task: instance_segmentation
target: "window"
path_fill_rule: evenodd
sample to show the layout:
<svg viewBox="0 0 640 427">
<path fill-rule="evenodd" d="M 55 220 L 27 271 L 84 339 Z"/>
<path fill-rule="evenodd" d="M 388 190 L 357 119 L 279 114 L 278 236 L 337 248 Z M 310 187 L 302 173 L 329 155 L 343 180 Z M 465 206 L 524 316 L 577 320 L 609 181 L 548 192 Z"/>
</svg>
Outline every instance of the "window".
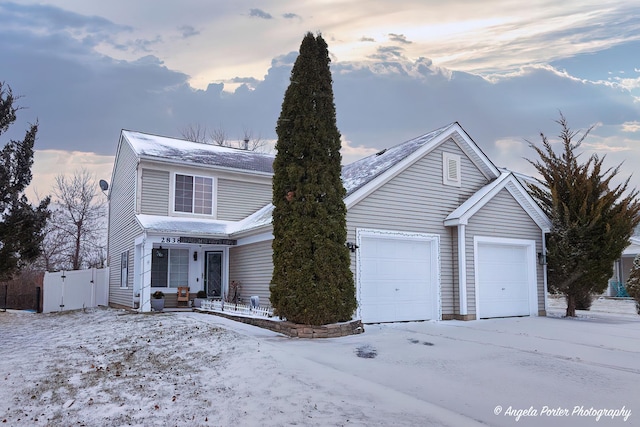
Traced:
<svg viewBox="0 0 640 427">
<path fill-rule="evenodd" d="M 121 253 L 121 264 L 120 287 L 124 288 L 128 287 L 128 267 L 129 251 L 124 251 L 126 252 Z"/>
<path fill-rule="evenodd" d="M 153 248 L 151 274 L 151 287 L 163 287 L 176 288 L 180 286 L 188 286 L 189 272 L 189 249 L 165 248 Z"/>
<path fill-rule="evenodd" d="M 213 178 L 176 174 L 175 177 L 175 198 L 174 208 L 176 212 L 182 212 L 211 215 L 213 211 Z"/>
<path fill-rule="evenodd" d="M 452 153 L 443 152 L 443 184 L 446 185 L 461 187 L 461 175 L 460 156 Z"/>
</svg>

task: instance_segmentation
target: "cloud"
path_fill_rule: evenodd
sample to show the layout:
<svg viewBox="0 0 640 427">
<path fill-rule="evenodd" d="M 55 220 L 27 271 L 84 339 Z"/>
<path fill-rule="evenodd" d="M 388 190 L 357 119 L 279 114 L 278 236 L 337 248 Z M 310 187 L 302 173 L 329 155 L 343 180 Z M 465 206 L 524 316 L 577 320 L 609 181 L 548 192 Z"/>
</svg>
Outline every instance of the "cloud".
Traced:
<svg viewBox="0 0 640 427">
<path fill-rule="evenodd" d="M 367 156 L 374 154 L 379 151 L 379 149 L 365 146 L 361 144 L 356 146 L 351 146 L 352 142 L 347 139 L 344 135 L 342 135 L 341 152 L 343 164 L 348 164 L 352 162 Z"/>
<path fill-rule="evenodd" d="M 388 35 L 391 42 L 398 42 L 402 44 L 410 44 L 413 42 L 408 40 L 407 40 L 406 36 L 402 34 L 389 33 Z"/>
<path fill-rule="evenodd" d="M 274 19 L 272 15 L 260 9 L 254 8 L 250 10 L 249 16 L 254 17 L 260 18 L 262 19 L 269 20 Z"/>
<path fill-rule="evenodd" d="M 195 29 L 193 26 L 189 25 L 185 25 L 178 27 L 178 29 L 181 33 L 183 38 L 187 38 L 195 36 L 200 34 L 200 31 Z"/>
<path fill-rule="evenodd" d="M 300 19 L 301 21 L 302 17 L 299 15 L 294 13 L 286 13 L 282 15 L 283 18 L 288 19 Z"/>
<path fill-rule="evenodd" d="M 209 127 L 222 127 L 231 135 L 241 135 L 244 128 L 266 139 L 274 139 L 276 122 L 297 52 L 290 52 L 274 57 L 263 78 L 237 77 L 211 83 L 202 90 L 189 86 L 190 76 L 170 67 L 156 54 L 128 59 L 117 59 L 98 52 L 99 37 L 111 37 L 129 51 L 134 49 L 128 29 L 100 19 L 95 29 L 83 24 L 92 20 L 72 15 L 57 19 L 44 16 L 40 6 L 24 6 L 24 13 L 11 12 L 11 19 L 4 13 L 13 7 L 0 3 L 0 76 L 19 94 L 24 95 L 16 129 L 24 132 L 27 123 L 39 120 L 40 126 L 36 150 L 59 150 L 65 152 L 92 152 L 96 156 L 113 156 L 121 128 L 177 137 L 181 128 L 190 123 L 200 123 Z M 528 163 L 522 159 L 532 155 L 524 140 L 538 141 L 540 132 L 557 135 L 557 112 L 561 109 L 574 129 L 585 129 L 594 123 L 603 123 L 593 133 L 585 149 L 596 150 L 613 147 L 612 160 L 625 157 L 630 165 L 640 164 L 639 103 L 615 81 L 602 82 L 552 66 L 519 67 L 516 72 L 490 80 L 472 73 L 450 70 L 430 59 L 407 53 L 415 43 L 398 46 L 373 46 L 375 53 L 364 60 L 332 62 L 338 128 L 345 137 L 343 152 L 346 160 L 391 146 L 457 120 L 496 164 L 527 173 Z M 161 38 L 147 40 L 136 48 L 150 50 L 162 42 Z M 41 30 L 32 26 L 39 14 L 49 25 Z M 87 30 L 83 36 L 64 28 L 71 28 L 67 22 Z M 87 162 L 90 156 L 76 157 L 79 162 Z"/>
<path fill-rule="evenodd" d="M 364 42 L 375 42 L 375 39 L 371 37 L 368 37 L 364 36 L 360 38 L 359 41 Z"/>
<path fill-rule="evenodd" d="M 622 123 L 622 129 L 620 129 L 624 132 L 640 132 L 640 122 L 638 121 L 628 121 L 630 122 L 626 122 Z"/>
<path fill-rule="evenodd" d="M 404 49 L 400 47 L 396 46 L 381 46 L 377 48 L 376 53 L 369 55 L 369 58 L 372 59 L 384 61 L 400 59 L 404 58 Z"/>
</svg>

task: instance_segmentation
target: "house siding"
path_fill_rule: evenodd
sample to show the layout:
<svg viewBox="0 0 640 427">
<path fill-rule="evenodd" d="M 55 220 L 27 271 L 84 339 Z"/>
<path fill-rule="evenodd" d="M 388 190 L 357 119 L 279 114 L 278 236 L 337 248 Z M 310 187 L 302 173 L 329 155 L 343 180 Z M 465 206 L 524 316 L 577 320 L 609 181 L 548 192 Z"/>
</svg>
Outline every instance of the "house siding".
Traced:
<svg viewBox="0 0 640 427">
<path fill-rule="evenodd" d="M 445 217 L 488 182 L 487 178 L 464 153 L 453 140 L 449 139 L 349 209 L 347 216 L 347 224 L 348 240 L 355 241 L 357 228 L 366 228 L 418 232 L 440 235 L 440 251 L 441 299 L 443 315 L 454 313 L 458 301 L 454 299 L 454 284 L 458 282 L 454 275 L 454 265 L 452 233 L 443 223 Z M 461 173 L 462 181 L 460 187 L 443 185 L 443 151 L 461 156 Z M 355 259 L 352 255 L 352 270 L 356 272 Z"/>
<path fill-rule="evenodd" d="M 218 207 L 217 218 L 221 220 L 238 221 L 245 218 L 266 205 L 272 201 L 272 186 L 270 182 L 266 183 L 259 183 L 220 178 L 218 181 Z"/>
<path fill-rule="evenodd" d="M 143 168 L 141 173 L 140 210 L 142 214 L 166 216 L 169 215 L 169 202 L 170 174 L 168 171 Z"/>
<path fill-rule="evenodd" d="M 271 281 L 273 270 L 272 253 L 272 241 L 269 240 L 246 245 L 233 247 L 229 250 L 229 279 L 240 282 L 242 286 L 241 295 L 243 301 L 248 302 L 251 296 L 259 296 L 261 306 L 265 306 L 270 305 L 270 295 L 269 286 Z"/>
<path fill-rule="evenodd" d="M 482 236 L 521 239 L 536 240 L 536 252 L 542 252 L 542 231 L 533 220 L 506 189 L 502 189 L 498 194 L 475 214 L 471 218 L 466 228 L 467 281 L 467 294 L 469 314 L 475 314 L 475 282 L 474 265 L 475 261 L 474 254 L 474 236 Z M 543 267 L 536 262 L 538 305 L 538 312 L 545 310 L 544 301 L 545 301 Z"/>
<path fill-rule="evenodd" d="M 109 262 L 109 303 L 132 307 L 133 301 L 134 257 L 134 240 L 143 231 L 135 219 L 137 168 L 137 158 L 128 143 L 122 141 L 114 169 L 111 186 L 109 209 L 109 252 L 108 256 Z M 120 288 L 120 255 L 125 251 L 129 251 L 128 266 L 128 288 Z"/>
</svg>

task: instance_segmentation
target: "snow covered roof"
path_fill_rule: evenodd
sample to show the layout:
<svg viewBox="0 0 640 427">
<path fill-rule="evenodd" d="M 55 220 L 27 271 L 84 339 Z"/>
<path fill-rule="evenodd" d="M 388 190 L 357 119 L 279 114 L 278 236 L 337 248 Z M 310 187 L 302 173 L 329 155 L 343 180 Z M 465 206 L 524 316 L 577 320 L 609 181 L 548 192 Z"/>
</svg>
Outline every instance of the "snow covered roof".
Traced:
<svg viewBox="0 0 640 427">
<path fill-rule="evenodd" d="M 139 214 L 136 217 L 142 227 L 148 231 L 161 233 L 182 234 L 191 234 L 217 236 L 228 236 L 230 228 L 237 223 L 230 221 L 224 221 L 201 218 L 174 217 Z"/>
<path fill-rule="evenodd" d="M 175 235 L 196 234 L 200 236 L 204 236 L 227 237 L 231 235 L 252 230 L 271 223 L 272 213 L 274 206 L 269 204 L 248 217 L 240 221 L 227 221 L 204 218 L 174 217 L 139 214 L 136 217 L 141 226 L 147 231 L 159 233 L 168 233 Z"/>
<path fill-rule="evenodd" d="M 622 255 L 626 255 L 627 256 L 631 255 L 636 256 L 634 255 L 640 254 L 640 237 L 636 236 L 632 236 L 630 239 L 630 245 L 624 250 Z"/>
<path fill-rule="evenodd" d="M 274 205 L 270 203 L 253 214 L 239 222 L 234 224 L 234 225 L 230 231 L 234 234 L 245 232 L 264 226 L 271 224 Z"/>
<path fill-rule="evenodd" d="M 348 196 L 389 169 L 425 145 L 433 141 L 453 125 L 453 123 L 418 137 L 359 160 L 342 167 L 342 180 Z"/>
<path fill-rule="evenodd" d="M 213 145 L 131 131 L 123 130 L 122 134 L 139 157 L 155 158 L 173 161 L 185 162 L 209 166 L 213 166 L 272 174 L 274 156 L 270 154 Z"/>
<path fill-rule="evenodd" d="M 140 157 L 154 158 L 228 168 L 269 173 L 273 173 L 272 165 L 275 157 L 274 155 L 202 143 L 126 130 L 122 130 L 122 134 L 130 144 L 136 154 Z M 454 123 L 379 152 L 342 167 L 342 180 L 348 195 L 354 192 L 421 148 L 452 127 Z"/>
<path fill-rule="evenodd" d="M 273 155 L 211 145 L 123 130 L 123 134 L 138 155 L 214 166 L 272 173 Z M 447 131 L 458 129 L 457 133 L 464 132 L 458 124 L 454 122 L 433 131 L 354 162 L 342 167 L 342 180 L 348 197 L 401 163 L 419 150 L 429 150 L 429 146 L 437 146 L 447 135 Z M 137 216 L 142 226 L 149 230 L 161 232 L 196 233 L 218 235 L 229 235 L 247 232 L 270 224 L 274 207 L 271 203 L 239 222 L 143 215 Z M 518 189 L 511 192 L 541 226 L 545 230 L 547 219 L 530 197 L 523 187 L 511 172 L 506 170 L 498 171 L 482 153 L 478 153 L 474 143 L 470 142 L 471 155 L 479 158 L 478 163 L 487 165 L 490 175 L 501 173 L 493 182 L 483 188 L 447 217 L 448 225 L 466 220 L 506 185 L 505 180 L 518 182 Z"/>
</svg>

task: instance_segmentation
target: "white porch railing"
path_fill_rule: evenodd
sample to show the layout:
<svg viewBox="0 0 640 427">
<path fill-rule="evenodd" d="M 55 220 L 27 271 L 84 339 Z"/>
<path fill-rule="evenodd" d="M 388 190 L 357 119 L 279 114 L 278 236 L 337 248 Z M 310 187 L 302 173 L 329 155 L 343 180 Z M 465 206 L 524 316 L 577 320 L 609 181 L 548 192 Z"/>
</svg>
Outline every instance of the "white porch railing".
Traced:
<svg viewBox="0 0 640 427">
<path fill-rule="evenodd" d="M 237 314 L 254 317 L 273 317 L 273 309 L 269 307 L 252 307 L 248 305 L 224 302 L 220 300 L 203 300 L 201 304 L 200 310 L 207 311 L 225 312 L 226 313 Z"/>
</svg>

